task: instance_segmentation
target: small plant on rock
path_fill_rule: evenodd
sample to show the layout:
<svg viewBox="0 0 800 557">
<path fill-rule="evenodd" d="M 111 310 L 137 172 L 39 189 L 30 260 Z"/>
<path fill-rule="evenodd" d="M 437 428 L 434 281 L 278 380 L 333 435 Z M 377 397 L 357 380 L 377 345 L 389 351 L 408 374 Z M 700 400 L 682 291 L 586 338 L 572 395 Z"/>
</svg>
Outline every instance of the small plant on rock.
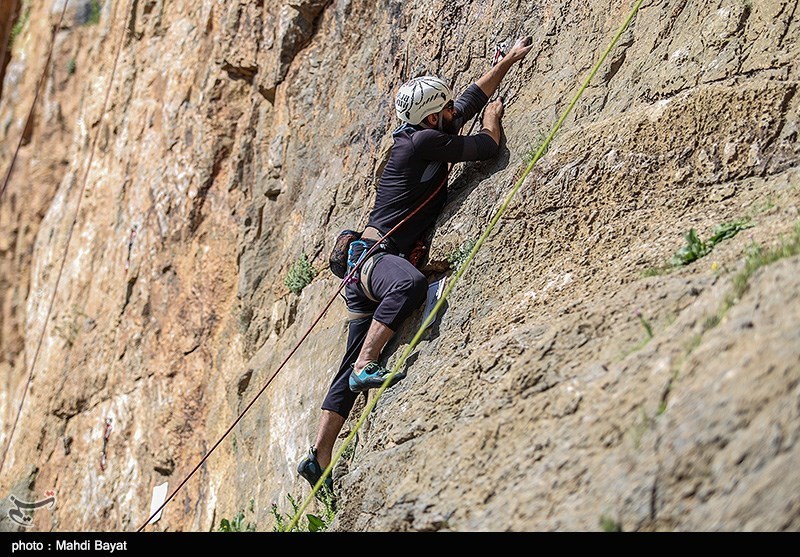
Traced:
<svg viewBox="0 0 800 557">
<path fill-rule="evenodd" d="M 91 0 L 90 4 L 88 9 L 89 11 L 86 22 L 87 25 L 93 25 L 99 23 L 101 14 L 101 6 L 99 0 Z"/>
<path fill-rule="evenodd" d="M 11 50 L 12 49 L 17 38 L 20 34 L 29 20 L 30 12 L 30 6 L 26 4 L 22 11 L 22 15 L 16 21 L 11 30 L 8 41 L 8 49 Z"/>
<path fill-rule="evenodd" d="M 686 243 L 672 258 L 670 262 L 675 267 L 689 264 L 706 255 L 713 249 L 700 239 L 693 227 L 684 236 Z"/>
<path fill-rule="evenodd" d="M 642 310 L 637 310 L 636 315 L 644 328 L 647 334 L 649 339 L 653 339 L 653 332 L 652 327 L 649 321 L 645 319 L 641 311 Z"/>
<path fill-rule="evenodd" d="M 448 255 L 447 259 L 450 265 L 450 268 L 457 272 L 464 263 L 477 242 L 474 238 L 467 241 L 449 255 Z"/>
<path fill-rule="evenodd" d="M 703 241 L 698 235 L 694 228 L 690 229 L 684 236 L 686 244 L 676 252 L 673 256 L 665 265 L 648 268 L 641 274 L 646 277 L 661 275 L 669 272 L 675 268 L 688 265 L 710 253 L 718 243 L 733 237 L 741 231 L 753 227 L 748 217 L 717 225 L 712 231 L 712 235 L 707 241 Z"/>
<path fill-rule="evenodd" d="M 332 495 L 322 489 L 321 494 L 321 499 L 324 505 L 323 513 L 321 515 L 307 514 L 305 522 L 301 518 L 290 531 L 289 526 L 294 516 L 298 513 L 300 504 L 289 494 L 286 495 L 291 507 L 291 513 L 283 514 L 279 511 L 276 504 L 272 504 L 272 514 L 275 519 L 274 532 L 322 532 L 327 530 L 335 517 L 335 507 Z"/>
<path fill-rule="evenodd" d="M 221 532 L 252 532 L 256 531 L 256 523 L 248 521 L 245 525 L 245 513 L 242 508 L 233 519 L 229 520 L 225 518 L 221 519 L 218 531 Z M 251 499 L 249 506 L 249 513 L 254 515 L 254 499 Z"/>
<path fill-rule="evenodd" d="M 792 234 L 788 239 L 783 241 L 778 247 L 771 249 L 765 249 L 751 242 L 745 250 L 747 257 L 745 261 L 744 269 L 733 278 L 734 290 L 731 299 L 727 301 L 728 308 L 746 292 L 749 287 L 749 281 L 752 275 L 760 268 L 787 257 L 791 257 L 800 254 L 800 222 L 796 223 Z"/>
<path fill-rule="evenodd" d="M 622 528 L 620 523 L 607 515 L 603 514 L 600 518 L 599 522 L 600 526 L 604 532 L 622 532 Z"/>
<path fill-rule="evenodd" d="M 753 227 L 748 218 L 745 218 L 717 225 L 712 231 L 712 236 L 706 241 L 701 240 L 693 228 L 685 235 L 686 245 L 679 250 L 673 257 L 670 262 L 675 267 L 687 265 L 701 258 L 710 253 L 717 244 L 722 241 L 733 237 L 741 231 Z"/>
<path fill-rule="evenodd" d="M 308 259 L 307 255 L 303 253 L 297 262 L 293 264 L 284 280 L 286 287 L 294 294 L 299 295 L 306 286 L 317 276 L 318 272 L 311 264 Z"/>
<path fill-rule="evenodd" d="M 543 145 L 548 136 L 548 132 L 537 122 L 535 125 L 537 128 L 532 138 L 527 142 L 532 145 L 523 155 L 522 159 L 525 166 L 529 165 L 542 145 Z M 543 157 L 549 149 L 549 144 L 542 154 Z"/>
</svg>

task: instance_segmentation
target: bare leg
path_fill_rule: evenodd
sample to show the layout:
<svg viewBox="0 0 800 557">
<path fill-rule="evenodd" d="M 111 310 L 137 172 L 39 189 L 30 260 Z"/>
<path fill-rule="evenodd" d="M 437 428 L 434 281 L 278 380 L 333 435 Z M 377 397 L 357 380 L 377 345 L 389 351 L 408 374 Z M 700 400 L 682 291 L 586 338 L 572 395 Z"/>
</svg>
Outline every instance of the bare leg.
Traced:
<svg viewBox="0 0 800 557">
<path fill-rule="evenodd" d="M 394 331 L 379 321 L 373 320 L 368 331 L 362 348 L 354 365 L 354 371 L 358 372 L 369 363 L 378 360 L 381 352 L 394 333 Z"/>
<path fill-rule="evenodd" d="M 345 422 L 345 418 L 334 412 L 326 410 L 322 410 L 322 414 L 320 420 L 315 445 L 317 452 L 317 461 L 323 469 L 327 467 L 332 458 L 332 452 L 335 441 Z"/>
<path fill-rule="evenodd" d="M 322 410 L 315 443 L 315 447 L 317 451 L 317 461 L 324 469 L 330 463 L 334 444 L 345 422 L 345 418 L 338 413 L 327 410 Z M 354 370 L 359 371 L 370 362 L 378 360 L 381 352 L 394 333 L 389 327 L 373 319 L 358 357 L 354 365 Z"/>
<path fill-rule="evenodd" d="M 315 443 L 315 447 L 317 451 L 317 460 L 324 469 L 331 462 L 334 443 L 345 422 L 345 418 L 335 412 L 327 410 L 322 410 Z M 389 327 L 377 321 L 373 320 L 368 331 L 362 348 L 354 365 L 354 370 L 359 371 L 370 362 L 378 360 L 381 352 L 394 333 Z"/>
</svg>

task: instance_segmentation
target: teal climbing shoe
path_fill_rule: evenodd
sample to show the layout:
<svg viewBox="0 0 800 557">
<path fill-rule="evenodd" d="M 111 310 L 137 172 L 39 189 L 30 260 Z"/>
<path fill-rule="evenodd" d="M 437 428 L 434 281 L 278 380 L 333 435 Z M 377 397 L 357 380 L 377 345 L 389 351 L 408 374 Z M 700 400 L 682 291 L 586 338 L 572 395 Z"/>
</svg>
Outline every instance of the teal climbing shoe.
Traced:
<svg viewBox="0 0 800 557">
<path fill-rule="evenodd" d="M 360 392 L 372 389 L 380 388 L 386 378 L 391 372 L 385 368 L 381 367 L 377 362 L 373 361 L 368 364 L 359 372 L 352 371 L 349 378 L 349 387 L 352 392 Z M 406 372 L 404 371 L 395 374 L 388 386 L 390 387 L 406 377 Z"/>
</svg>

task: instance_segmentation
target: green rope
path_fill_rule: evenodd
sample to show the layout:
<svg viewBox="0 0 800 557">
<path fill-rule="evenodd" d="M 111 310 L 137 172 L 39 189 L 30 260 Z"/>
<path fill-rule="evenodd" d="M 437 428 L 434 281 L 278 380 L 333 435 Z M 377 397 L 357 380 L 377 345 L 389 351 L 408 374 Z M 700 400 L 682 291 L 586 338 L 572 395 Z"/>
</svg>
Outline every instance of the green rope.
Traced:
<svg viewBox="0 0 800 557">
<path fill-rule="evenodd" d="M 488 226 L 476 243 L 437 303 L 424 321 L 411 341 L 371 401 L 367 404 L 349 435 L 345 439 L 309 495 L 300 506 L 288 527 L 289 532 L 296 526 L 301 516 L 323 484 L 324 480 L 331 474 L 333 468 L 370 414 L 394 377 L 418 343 L 427 328 L 431 323 L 454 287 L 507 208 L 534 166 L 544 154 L 565 120 L 585 91 L 589 84 L 636 14 L 644 0 L 638 0 L 607 48 L 584 81 L 581 87 L 550 132 L 491 220 Z"/>
</svg>

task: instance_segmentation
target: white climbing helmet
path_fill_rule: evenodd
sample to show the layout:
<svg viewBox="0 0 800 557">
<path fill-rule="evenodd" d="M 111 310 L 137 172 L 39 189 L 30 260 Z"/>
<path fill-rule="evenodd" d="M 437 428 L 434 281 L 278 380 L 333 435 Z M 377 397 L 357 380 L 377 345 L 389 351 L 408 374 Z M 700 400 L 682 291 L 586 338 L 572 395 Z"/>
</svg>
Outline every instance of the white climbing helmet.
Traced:
<svg viewBox="0 0 800 557">
<path fill-rule="evenodd" d="M 410 124 L 417 125 L 428 115 L 441 111 L 448 102 L 453 99 L 452 91 L 446 82 L 439 77 L 431 76 L 424 76 L 411 79 L 402 85 L 396 96 L 395 107 L 397 115 L 401 120 Z"/>
</svg>

